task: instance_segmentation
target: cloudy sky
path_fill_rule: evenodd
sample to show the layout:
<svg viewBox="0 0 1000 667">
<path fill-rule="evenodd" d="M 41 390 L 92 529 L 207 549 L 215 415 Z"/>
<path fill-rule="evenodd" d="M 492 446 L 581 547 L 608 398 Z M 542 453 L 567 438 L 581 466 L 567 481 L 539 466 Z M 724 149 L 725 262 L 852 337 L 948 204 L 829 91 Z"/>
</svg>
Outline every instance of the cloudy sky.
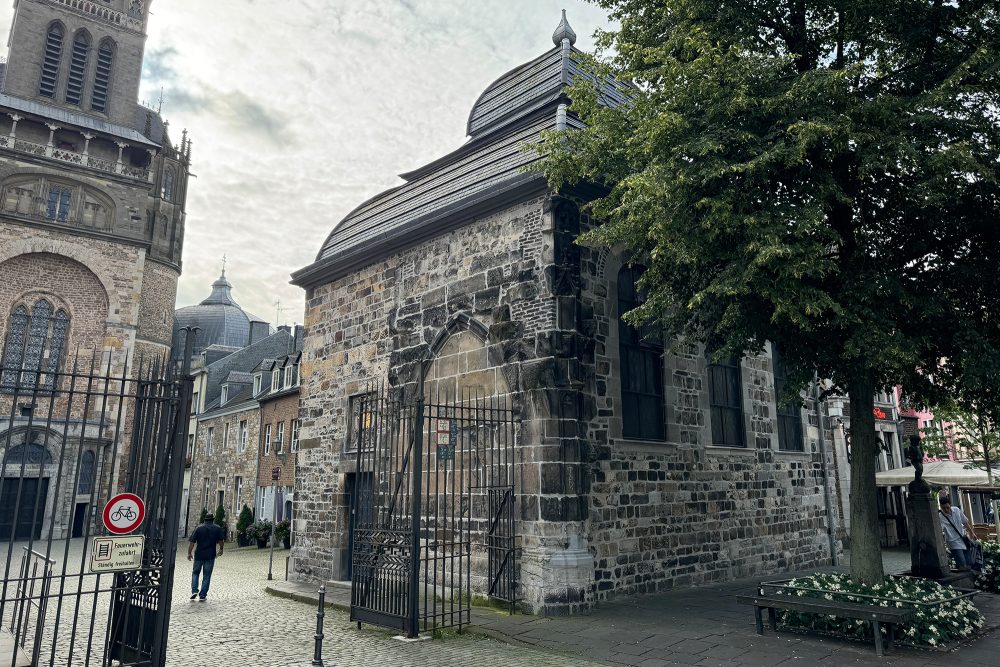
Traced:
<svg viewBox="0 0 1000 667">
<path fill-rule="evenodd" d="M 608 25 L 601 10 L 579 0 L 153 0 L 141 99 L 155 105 L 163 89 L 163 111 L 176 141 L 185 127 L 193 138 L 194 178 L 189 188 L 183 274 L 178 295 L 178 306 L 194 304 L 207 296 L 225 253 L 235 298 L 249 311 L 275 323 L 277 301 L 283 305 L 279 323 L 301 322 L 304 292 L 288 283 L 291 272 L 312 262 L 328 232 L 354 207 L 371 196 L 401 182 L 396 175 L 414 169 L 462 145 L 468 112 L 479 94 L 498 76 L 552 47 L 551 35 L 564 7 L 579 38 L 576 46 L 589 51 L 594 29 Z M 11 3 L 3 3 L 0 25 L 10 26 Z"/>
</svg>

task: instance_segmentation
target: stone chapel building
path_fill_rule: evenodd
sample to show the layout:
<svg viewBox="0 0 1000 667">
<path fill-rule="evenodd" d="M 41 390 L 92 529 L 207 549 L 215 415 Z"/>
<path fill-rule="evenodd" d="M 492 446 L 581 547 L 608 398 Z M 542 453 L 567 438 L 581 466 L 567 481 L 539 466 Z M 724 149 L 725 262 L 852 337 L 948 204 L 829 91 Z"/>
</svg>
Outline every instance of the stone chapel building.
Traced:
<svg viewBox="0 0 1000 667">
<path fill-rule="evenodd" d="M 553 35 L 554 47 L 496 80 L 483 92 L 468 115 L 468 141 L 454 152 L 402 176 L 404 183 L 361 204 L 333 229 L 314 262 L 292 276 L 307 292 L 301 379 L 300 435 L 291 576 L 315 580 L 344 578 L 349 567 L 349 490 L 356 482 L 348 435 L 353 403 L 374 380 L 409 393 L 467 386 L 509 396 L 521 415 L 515 448 L 519 595 L 523 607 L 537 613 L 570 613 L 614 594 L 644 592 L 826 564 L 831 554 L 824 497 L 825 465 L 817 445 L 817 415 L 809 401 L 803 409 L 779 407 L 774 397 L 783 377 L 772 353 L 713 365 L 697 345 L 672 346 L 624 323 L 619 316 L 642 302 L 634 284 L 643 267 L 625 265 L 615 252 L 573 243 L 591 223 L 579 206 L 594 190 L 551 191 L 540 174 L 526 169 L 537 157 L 522 149 L 546 130 L 580 126 L 567 107 L 566 85 L 582 74 L 576 36 L 564 18 Z M 611 104 L 622 102 L 622 88 L 608 84 L 603 95 Z"/>
<path fill-rule="evenodd" d="M 150 2 L 141 0 L 16 0 L 6 63 L 0 65 L 0 343 L 4 375 L 0 380 L 0 456 L 6 476 L 27 461 L 39 483 L 54 478 L 60 447 L 81 447 L 82 475 L 103 469 L 107 430 L 75 420 L 66 440 L 57 432 L 43 433 L 44 401 L 32 401 L 31 388 L 14 393 L 25 377 L 48 383 L 48 373 L 71 370 L 74 359 L 96 356 L 111 373 L 130 372 L 137 358 L 163 357 L 169 353 L 177 282 L 180 275 L 191 145 L 186 135 L 174 144 L 159 113 L 137 103 Z M 62 484 L 67 497 L 56 504 L 54 481 L 43 498 L 46 521 L 57 521 L 56 536 L 68 536 L 93 509 L 86 506 L 92 485 L 81 477 L 80 484 Z M 26 482 L 4 484 L 4 493 L 34 498 Z M 0 510 L 0 539 L 13 519 L 2 513 L 15 505 L 5 495 Z"/>
</svg>

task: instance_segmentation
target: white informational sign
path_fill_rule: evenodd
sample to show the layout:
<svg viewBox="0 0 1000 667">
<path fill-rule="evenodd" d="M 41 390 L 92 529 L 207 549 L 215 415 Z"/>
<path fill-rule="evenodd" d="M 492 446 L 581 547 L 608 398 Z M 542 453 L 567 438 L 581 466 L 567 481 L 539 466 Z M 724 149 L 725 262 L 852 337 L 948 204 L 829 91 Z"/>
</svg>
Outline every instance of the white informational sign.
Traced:
<svg viewBox="0 0 1000 667">
<path fill-rule="evenodd" d="M 90 556 L 90 572 L 95 573 L 135 570 L 141 568 L 144 548 L 144 535 L 131 535 L 129 536 L 101 537 L 93 537 L 93 546 Z"/>
</svg>

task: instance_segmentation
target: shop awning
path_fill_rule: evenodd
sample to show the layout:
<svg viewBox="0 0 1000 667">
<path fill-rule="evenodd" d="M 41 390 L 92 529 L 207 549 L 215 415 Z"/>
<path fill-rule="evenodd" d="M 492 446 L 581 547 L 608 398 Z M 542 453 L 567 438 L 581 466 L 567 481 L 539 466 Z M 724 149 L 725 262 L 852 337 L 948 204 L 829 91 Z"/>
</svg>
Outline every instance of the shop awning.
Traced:
<svg viewBox="0 0 1000 667">
<path fill-rule="evenodd" d="M 936 486 L 988 486 L 988 477 L 985 468 L 977 467 L 968 467 L 968 463 L 951 460 L 925 463 L 923 477 L 929 484 Z M 882 472 L 876 473 L 876 485 L 881 486 L 907 486 L 914 478 L 914 470 L 911 465 Z M 1000 483 L 1000 470 L 994 468 L 993 472 L 994 480 Z"/>
</svg>

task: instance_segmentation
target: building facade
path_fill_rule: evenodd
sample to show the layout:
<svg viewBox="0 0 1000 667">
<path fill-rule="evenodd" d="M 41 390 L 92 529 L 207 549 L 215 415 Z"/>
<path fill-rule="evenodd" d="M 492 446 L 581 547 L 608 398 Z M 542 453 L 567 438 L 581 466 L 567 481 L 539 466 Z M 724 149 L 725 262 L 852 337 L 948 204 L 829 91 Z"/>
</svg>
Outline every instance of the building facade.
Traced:
<svg viewBox="0 0 1000 667">
<path fill-rule="evenodd" d="M 306 580 L 343 579 L 349 570 L 351 489 L 358 485 L 352 417 L 356 402 L 377 382 L 402 395 L 499 396 L 519 414 L 513 462 L 517 506 L 518 596 L 526 609 L 544 614 L 571 613 L 615 594 L 644 592 L 826 564 L 831 554 L 825 482 L 832 459 L 824 457 L 814 406 L 786 408 L 775 399 L 781 375 L 772 352 L 727 363 L 710 363 L 699 346 L 672 342 L 625 324 L 620 316 L 642 302 L 634 283 L 643 268 L 626 264 L 613 251 L 576 245 L 576 237 L 592 223 L 579 207 L 592 193 L 584 189 L 555 193 L 530 166 L 536 156 L 526 149 L 543 131 L 576 126 L 564 88 L 582 72 L 573 32 L 564 19 L 552 38 L 556 47 L 498 79 L 479 97 L 468 119 L 469 141 L 455 152 L 403 176 L 405 183 L 362 204 L 333 229 L 314 263 L 292 276 L 306 291 L 306 334 L 302 359 L 301 436 L 297 467 L 291 575 Z M 603 92 L 611 104 L 622 99 L 620 87 L 610 82 Z M 485 580 L 474 564 L 473 587 L 483 594 Z"/>
<path fill-rule="evenodd" d="M 261 363 L 258 381 L 261 387 L 271 387 L 259 394 L 261 432 L 257 483 L 256 516 L 271 521 L 291 520 L 295 493 L 296 463 L 299 440 L 299 366 L 302 352 L 298 351 L 281 359 Z M 265 377 L 270 376 L 269 384 Z"/>
<path fill-rule="evenodd" d="M 43 400 L 26 400 L 23 386 L 15 402 L 17 378 L 34 377 L 43 383 L 72 368 L 76 359 L 94 360 L 111 374 L 131 374 L 139 361 L 162 357 L 169 351 L 177 281 L 180 273 L 191 148 L 185 132 L 176 144 L 160 114 L 137 103 L 150 3 L 130 0 L 105 1 L 23 0 L 16 1 L 6 64 L 0 65 L 0 266 L 0 336 L 4 337 L 0 360 L 6 370 L 0 393 L 0 458 L 7 479 L 13 466 L 26 460 L 43 461 L 31 476 L 40 482 L 59 477 L 45 460 L 98 460 L 91 470 L 116 469 L 125 452 L 108 461 L 104 451 L 116 424 L 96 424 L 82 415 L 72 414 L 74 438 L 53 431 L 40 442 L 29 442 L 24 427 L 46 409 Z M 54 482 L 44 498 L 46 530 L 53 521 L 57 537 L 78 532 L 77 517 L 92 515 L 94 507 L 81 507 L 92 494 L 71 493 L 57 500 Z M 3 502 L 0 524 L 5 524 L 4 511 L 13 504 Z"/>
</svg>

